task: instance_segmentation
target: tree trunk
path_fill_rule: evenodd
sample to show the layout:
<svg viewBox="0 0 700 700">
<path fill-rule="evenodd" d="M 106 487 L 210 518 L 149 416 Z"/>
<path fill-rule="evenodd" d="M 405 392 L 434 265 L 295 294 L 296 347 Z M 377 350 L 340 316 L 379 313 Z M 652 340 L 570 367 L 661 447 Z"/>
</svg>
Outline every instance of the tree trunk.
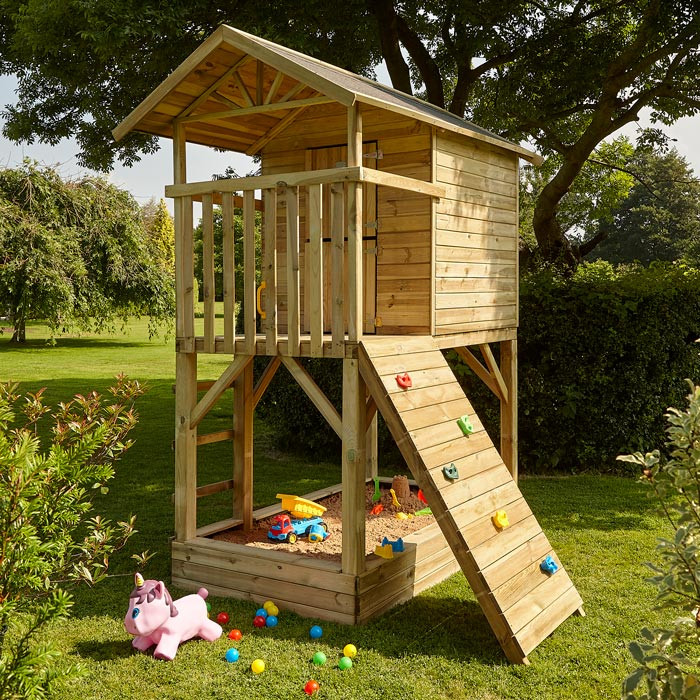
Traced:
<svg viewBox="0 0 700 700">
<path fill-rule="evenodd" d="M 11 342 L 16 343 L 26 343 L 26 322 L 24 316 L 22 316 L 14 320 L 13 325 L 13 334 L 11 338 Z"/>
</svg>

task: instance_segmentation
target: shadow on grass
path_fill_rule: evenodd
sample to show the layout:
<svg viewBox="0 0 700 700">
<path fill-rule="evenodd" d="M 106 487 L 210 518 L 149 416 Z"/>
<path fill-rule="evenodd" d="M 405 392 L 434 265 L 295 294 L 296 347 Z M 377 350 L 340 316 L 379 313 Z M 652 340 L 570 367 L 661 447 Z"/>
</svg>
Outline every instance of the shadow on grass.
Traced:
<svg viewBox="0 0 700 700">
<path fill-rule="evenodd" d="M 107 338 L 103 337 L 58 337 L 52 346 L 47 338 L 28 339 L 24 344 L 10 343 L 9 337 L 0 336 L 0 351 L 9 351 L 21 353 L 28 352 L 34 352 L 38 350 L 67 349 L 120 349 L 152 347 L 152 341 L 145 341 L 126 340 L 115 333 L 114 337 Z"/>
<path fill-rule="evenodd" d="M 86 641 L 77 642 L 74 648 L 78 655 L 83 658 L 90 658 L 96 661 L 112 661 L 122 658 L 128 658 L 137 653 L 132 646 L 131 641 L 117 640 L 111 640 L 106 642 Z"/>
</svg>

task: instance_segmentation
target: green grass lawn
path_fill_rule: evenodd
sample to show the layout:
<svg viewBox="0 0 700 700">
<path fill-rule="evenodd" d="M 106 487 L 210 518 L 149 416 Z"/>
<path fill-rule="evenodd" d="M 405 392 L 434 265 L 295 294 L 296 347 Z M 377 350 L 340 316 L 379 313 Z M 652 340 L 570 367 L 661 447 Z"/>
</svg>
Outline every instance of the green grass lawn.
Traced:
<svg viewBox="0 0 700 700">
<path fill-rule="evenodd" d="M 312 676 L 322 684 L 318 698 L 424 698 L 525 699 L 619 697 L 620 682 L 634 666 L 625 647 L 643 625 L 661 625 L 664 616 L 653 610 L 654 589 L 643 581 L 647 574 L 643 562 L 652 558 L 656 537 L 667 532 L 643 486 L 630 479 L 596 476 L 521 479 L 521 488 L 583 597 L 587 618 L 571 618 L 530 655 L 531 667 L 508 665 L 461 573 L 362 628 L 323 623 L 324 637 L 316 644 L 307 637 L 310 621 L 282 610 L 278 628 L 252 631 L 253 604 L 211 597 L 214 612 L 226 610 L 244 636 L 239 645 L 242 660 L 232 665 L 222 660 L 230 641 L 224 638 L 212 644 L 199 641 L 183 645 L 173 663 L 134 653 L 121 623 L 132 586 L 130 553 L 149 549 L 158 553 L 144 574 L 169 581 L 168 539 L 172 533 L 174 374 L 174 343 L 148 339 L 145 322 L 133 322 L 123 335 L 61 338 L 55 347 L 46 347 L 44 327 L 30 326 L 26 348 L 10 347 L 8 335 L 0 336 L 0 380 L 20 381 L 26 391 L 45 386 L 47 402 L 63 401 L 77 392 L 105 389 L 118 371 L 148 383 L 149 391 L 139 404 L 140 422 L 135 431 L 136 444 L 122 461 L 108 495 L 99 499 L 99 510 L 112 519 L 136 513 L 139 533 L 130 541 L 129 550 L 113 559 L 113 578 L 94 589 L 77 589 L 73 619 L 52 628 L 50 633 L 71 660 L 81 662 L 88 675 L 60 690 L 58 698 L 303 698 L 303 685 Z M 340 481 L 340 466 L 282 454 L 271 447 L 267 427 L 256 422 L 255 507 L 274 502 L 277 491 L 304 493 Z M 199 484 L 230 478 L 232 463 L 229 443 L 204 446 L 199 451 Z M 230 493 L 200 500 L 201 524 L 230 516 Z M 202 430 L 219 430 L 231 425 L 231 397 L 226 395 L 207 418 Z M 334 663 L 348 641 L 360 649 L 354 669 L 342 672 Z M 200 355 L 199 379 L 215 378 L 224 365 L 220 359 Z M 316 670 L 309 661 L 315 650 L 324 650 L 330 663 Z M 264 658 L 268 670 L 256 677 L 248 668 L 254 658 Z"/>
</svg>

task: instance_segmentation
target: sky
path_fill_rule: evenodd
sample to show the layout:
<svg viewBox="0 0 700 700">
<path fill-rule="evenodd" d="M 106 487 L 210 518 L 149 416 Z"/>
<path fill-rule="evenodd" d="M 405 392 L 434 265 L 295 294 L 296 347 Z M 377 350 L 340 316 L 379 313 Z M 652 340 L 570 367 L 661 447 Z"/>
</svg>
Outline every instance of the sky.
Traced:
<svg viewBox="0 0 700 700">
<path fill-rule="evenodd" d="M 153 198 L 158 199 L 164 196 L 164 187 L 172 182 L 171 148 L 169 139 L 160 139 L 161 148 L 157 153 L 143 156 L 140 162 L 129 168 L 119 165 L 107 176 L 113 183 L 130 191 L 141 204 Z M 28 157 L 47 165 L 56 166 L 63 176 L 75 176 L 87 171 L 78 166 L 76 155 L 80 149 L 73 139 L 65 139 L 55 146 L 36 143 L 31 145 L 13 144 L 0 134 L 0 167 L 12 167 L 22 162 L 23 158 Z M 211 180 L 212 174 L 223 172 L 229 165 L 242 175 L 254 169 L 252 160 L 243 154 L 216 152 L 206 147 L 188 144 L 187 161 L 189 182 Z M 666 130 L 676 141 L 675 145 L 697 173 L 700 173 L 700 115 L 680 120 Z M 16 103 L 16 80 L 11 76 L 0 76 L 0 112 L 5 105 Z M 384 65 L 376 69 L 379 81 L 389 85 L 388 75 Z M 636 127 L 631 125 L 620 132 L 634 138 Z M 642 126 L 648 125 L 648 120 L 642 119 Z M 172 200 L 167 200 L 169 207 L 172 212 Z M 0 132 L 3 121 L 0 115 Z"/>
</svg>

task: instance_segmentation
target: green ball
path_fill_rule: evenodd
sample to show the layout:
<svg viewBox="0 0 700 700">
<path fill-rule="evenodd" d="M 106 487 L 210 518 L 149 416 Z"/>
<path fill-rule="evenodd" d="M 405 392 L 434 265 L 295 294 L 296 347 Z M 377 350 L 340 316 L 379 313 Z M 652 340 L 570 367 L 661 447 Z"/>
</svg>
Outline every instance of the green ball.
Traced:
<svg viewBox="0 0 700 700">
<path fill-rule="evenodd" d="M 211 610 L 211 603 L 207 602 L 206 603 L 206 608 L 209 613 Z"/>
<path fill-rule="evenodd" d="M 348 657 L 347 656 L 343 656 L 339 661 L 338 663 L 338 667 L 342 670 L 347 670 L 351 668 L 352 668 L 353 664 L 352 660 Z"/>
<path fill-rule="evenodd" d="M 317 651 L 319 652 L 314 653 L 312 660 L 314 665 L 318 666 L 322 666 L 326 663 L 327 659 L 326 654 L 321 651 Z"/>
</svg>

